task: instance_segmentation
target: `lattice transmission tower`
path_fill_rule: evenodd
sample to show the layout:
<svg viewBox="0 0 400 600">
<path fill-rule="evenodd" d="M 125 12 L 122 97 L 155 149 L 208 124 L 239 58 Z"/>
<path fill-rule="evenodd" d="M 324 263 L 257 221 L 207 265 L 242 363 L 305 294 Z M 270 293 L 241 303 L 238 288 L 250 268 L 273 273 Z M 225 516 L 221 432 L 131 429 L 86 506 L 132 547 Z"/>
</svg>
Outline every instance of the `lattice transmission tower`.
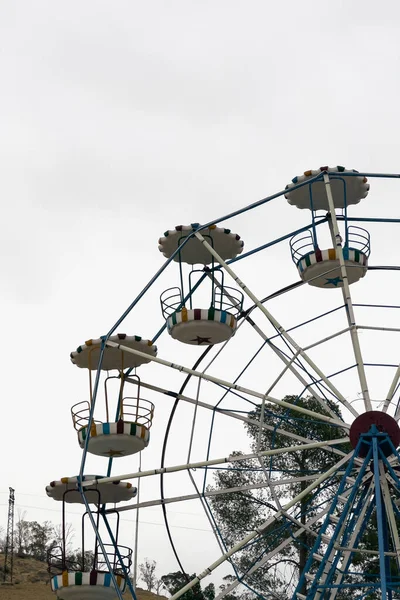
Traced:
<svg viewBox="0 0 400 600">
<path fill-rule="evenodd" d="M 7 530 L 5 550 L 4 564 L 3 581 L 6 582 L 8 577 L 9 582 L 12 583 L 13 579 L 13 570 L 14 548 L 14 520 L 15 490 L 11 487 L 9 487 L 9 500 L 8 511 Z"/>
</svg>

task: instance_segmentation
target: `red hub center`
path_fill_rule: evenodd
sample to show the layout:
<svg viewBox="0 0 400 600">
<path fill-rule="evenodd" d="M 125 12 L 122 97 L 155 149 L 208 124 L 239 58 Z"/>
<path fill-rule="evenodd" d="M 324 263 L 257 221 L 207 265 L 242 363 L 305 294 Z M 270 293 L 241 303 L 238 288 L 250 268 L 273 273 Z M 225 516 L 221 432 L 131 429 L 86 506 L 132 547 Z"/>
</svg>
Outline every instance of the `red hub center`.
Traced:
<svg viewBox="0 0 400 600">
<path fill-rule="evenodd" d="M 386 433 L 396 449 L 400 442 L 400 429 L 395 419 L 386 413 L 379 411 L 369 411 L 357 417 L 351 426 L 350 431 L 350 441 L 353 447 L 356 448 L 361 435 L 368 433 L 372 425 L 375 425 L 380 433 Z M 382 449 L 387 456 L 393 453 L 389 444 L 386 443 Z M 367 445 L 361 445 L 359 455 L 362 456 L 366 456 L 368 449 Z"/>
</svg>

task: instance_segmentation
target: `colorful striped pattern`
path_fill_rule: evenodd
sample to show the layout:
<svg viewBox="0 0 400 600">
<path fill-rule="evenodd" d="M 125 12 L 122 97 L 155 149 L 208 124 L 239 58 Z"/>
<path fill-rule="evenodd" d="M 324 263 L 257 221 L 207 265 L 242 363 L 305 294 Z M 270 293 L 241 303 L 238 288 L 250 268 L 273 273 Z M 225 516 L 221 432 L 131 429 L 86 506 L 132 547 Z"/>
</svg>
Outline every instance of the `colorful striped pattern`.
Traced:
<svg viewBox="0 0 400 600">
<path fill-rule="evenodd" d="M 188 310 L 185 308 L 172 314 L 167 320 L 167 327 L 169 332 L 176 324 L 191 321 L 213 321 L 228 325 L 233 331 L 236 327 L 236 321 L 235 317 L 226 311 L 222 310 L 220 311 L 212 307 L 208 309 L 198 309 Z"/>
<path fill-rule="evenodd" d="M 100 571 L 83 572 L 79 571 L 73 572 L 64 571 L 61 575 L 54 576 L 51 580 L 51 590 L 54 592 L 64 587 L 77 586 L 89 586 L 112 587 L 114 586 L 110 573 L 98 572 Z M 115 575 L 119 589 L 123 592 L 125 592 L 126 582 L 125 578 L 120 575 Z"/>
<path fill-rule="evenodd" d="M 300 259 L 297 265 L 300 274 L 304 272 L 310 265 L 326 261 L 337 260 L 339 259 L 339 255 L 336 249 L 331 249 L 325 250 L 317 250 L 306 255 Z M 343 248 L 343 256 L 346 261 L 354 262 L 366 267 L 367 265 L 367 259 L 366 255 L 358 250 L 349 248 Z"/>
<path fill-rule="evenodd" d="M 91 428 L 90 437 L 104 436 L 116 434 L 134 436 L 144 440 L 145 446 L 148 445 L 150 437 L 150 431 L 142 425 L 135 423 L 120 420 L 117 422 L 97 424 L 93 423 Z M 78 432 L 78 437 L 80 446 L 83 447 L 87 436 L 87 425 Z"/>
</svg>

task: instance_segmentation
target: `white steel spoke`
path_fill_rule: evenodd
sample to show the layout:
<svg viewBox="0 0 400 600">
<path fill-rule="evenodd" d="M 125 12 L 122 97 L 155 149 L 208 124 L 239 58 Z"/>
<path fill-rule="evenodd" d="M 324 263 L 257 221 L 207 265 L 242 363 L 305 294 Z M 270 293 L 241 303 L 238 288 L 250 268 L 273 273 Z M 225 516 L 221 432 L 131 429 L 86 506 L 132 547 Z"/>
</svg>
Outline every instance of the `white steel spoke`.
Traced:
<svg viewBox="0 0 400 600">
<path fill-rule="evenodd" d="M 200 233 L 196 231 L 195 235 L 199 240 L 207 249 L 228 273 L 245 293 L 257 306 L 279 333 L 301 356 L 315 372 L 318 376 L 338 399 L 351 411 L 354 416 L 359 416 L 353 407 L 349 404 L 345 398 L 324 374 L 317 366 L 307 354 L 295 341 L 283 327 L 272 315 L 260 301 L 240 279 L 225 261 L 219 255 Z"/>
<path fill-rule="evenodd" d="M 393 378 L 391 385 L 387 394 L 386 397 L 382 410 L 382 412 L 387 412 L 389 406 L 391 402 L 400 378 L 400 363 Z"/>
<path fill-rule="evenodd" d="M 263 460 L 262 461 L 262 456 L 259 452 L 258 455 L 258 461 L 261 467 L 264 476 L 266 481 L 266 485 L 268 486 L 269 490 L 277 508 L 282 509 L 282 507 L 279 498 L 275 489 L 269 476 Z"/>
<path fill-rule="evenodd" d="M 259 427 L 260 421 L 246 417 L 239 413 L 220 408 L 216 409 L 214 405 L 203 402 L 199 400 L 198 402 L 194 399 L 179 393 L 147 383 L 143 381 L 140 381 L 140 387 L 155 391 L 173 398 L 177 398 L 185 402 L 192 404 L 198 404 L 198 406 L 211 411 L 215 411 L 219 415 L 230 417 Z M 271 431 L 275 431 L 280 435 L 303 442 L 307 443 L 311 441 L 310 439 L 279 428 L 263 423 L 261 428 Z M 335 448 L 326 447 L 326 449 L 343 457 L 344 452 Z M 134 380 L 127 377 L 125 380 L 138 386 L 137 380 Z M 341 427 L 349 429 L 350 425 L 341 424 Z"/>
<path fill-rule="evenodd" d="M 319 477 L 319 474 L 316 474 L 312 475 L 307 475 L 295 477 L 288 478 L 274 479 L 271 481 L 271 485 L 275 487 L 290 485 L 294 483 L 298 483 L 302 481 L 310 481 L 314 480 Z M 338 472 L 338 475 L 343 474 L 343 473 Z"/>
<path fill-rule="evenodd" d="M 317 391 L 314 383 L 307 381 L 293 363 L 297 360 L 301 350 L 294 352 L 292 358 L 288 359 L 275 344 L 271 343 L 268 337 L 256 323 L 251 319 L 249 322 L 253 328 L 267 344 L 270 348 L 280 359 L 285 365 L 284 369 L 268 389 L 267 394 L 269 394 L 286 372 L 288 370 L 303 384 L 305 388 L 309 389 L 313 396 L 317 399 L 320 404 L 332 417 L 337 418 L 337 416 L 324 399 L 320 395 Z M 354 416 L 358 416 L 358 413 L 349 405 L 352 409 Z"/>
<path fill-rule="evenodd" d="M 282 371 L 277 377 L 271 386 L 267 390 L 266 395 L 270 394 L 273 389 L 288 370 L 303 384 L 305 388 L 310 390 L 310 391 L 320 404 L 333 418 L 337 418 L 338 416 L 318 393 L 314 388 L 314 385 L 306 380 L 299 371 L 293 364 L 299 356 L 299 352 L 294 353 L 290 361 L 279 348 L 271 342 L 267 335 L 262 330 L 253 320 L 248 314 L 243 321 L 239 324 L 238 330 L 243 323 L 247 321 L 250 325 L 258 334 L 270 348 L 280 359 L 286 365 Z M 261 409 L 260 424 L 263 423 L 264 403 L 264 398 L 263 400 Z M 220 348 L 213 360 L 219 355 L 228 342 L 225 342 L 222 348 Z M 215 282 L 215 285 L 222 290 L 223 288 L 219 282 Z M 231 300 L 232 304 L 232 298 L 229 293 L 226 293 L 227 298 Z M 211 272 L 206 275 L 212 280 Z M 353 416 L 357 416 L 356 411 Z"/>
<path fill-rule="evenodd" d="M 213 376 L 207 375 L 201 372 L 167 361 L 156 356 L 151 356 L 138 350 L 107 340 L 106 346 L 119 349 L 125 352 L 131 353 L 156 363 L 194 376 L 226 387 L 260 399 L 265 399 L 272 403 L 307 415 L 341 427 L 350 428 L 347 424 L 337 418 L 332 418 L 317 412 L 306 409 L 298 405 L 279 400 L 256 391 L 252 390 Z"/>
<path fill-rule="evenodd" d="M 232 462 L 239 462 L 245 460 L 258 459 L 259 456 L 272 456 L 291 452 L 302 451 L 319 448 L 323 448 L 327 445 L 333 445 L 346 443 L 349 438 L 342 438 L 334 440 L 326 441 L 273 449 L 267 450 L 261 452 L 241 455 L 236 455 L 192 463 L 188 463 L 143 471 L 137 471 L 133 473 L 120 475 L 111 477 L 104 477 L 100 479 L 82 481 L 81 485 L 84 487 L 129 479 L 137 479 L 170 472 L 176 472 L 216 465 Z M 350 455 L 346 455 L 345 458 Z"/>
<path fill-rule="evenodd" d="M 123 512 L 133 510 L 140 508 L 156 506 L 199 499 L 199 493 L 193 494 L 183 495 L 160 499 L 151 500 L 111 509 L 110 512 Z M 260 483 L 229 488 L 210 490 L 199 492 L 202 497 L 213 497 L 219 495 L 231 494 L 233 493 L 249 491 L 256 489 L 262 489 L 269 487 L 267 482 Z M 317 474 L 295 478 L 276 480 L 270 480 L 269 484 L 273 487 L 278 487 L 284 485 L 290 485 L 302 481 L 312 481 L 318 478 L 320 474 Z M 338 475 L 342 474 L 339 470 Z"/>
<path fill-rule="evenodd" d="M 214 411 L 218 414 L 229 417 L 254 425 L 258 427 L 260 422 L 257 420 L 246 417 L 239 413 L 219 408 L 216 410 L 214 405 L 208 404 L 199 400 L 198 402 L 194 399 L 170 390 L 141 381 L 140 383 L 140 387 L 161 393 L 162 394 L 172 398 L 177 398 L 185 402 L 192 404 L 198 404 L 198 406 L 211 411 Z M 275 428 L 274 426 L 263 423 L 262 428 L 266 430 L 274 432 L 285 437 L 307 443 L 310 442 L 310 439 L 280 428 Z M 326 446 L 325 450 L 343 457 L 345 453 L 339 449 Z M 129 377 L 125 380 L 138 386 L 137 380 L 131 379 Z M 355 463 L 362 464 L 361 459 L 355 459 Z M 350 425 L 347 425 L 347 429 L 349 429 Z M 346 427 L 346 425 L 342 425 L 342 427 Z"/>
<path fill-rule="evenodd" d="M 247 321 L 270 348 L 280 359 L 285 365 L 283 370 L 268 389 L 266 393 L 270 394 L 273 389 L 288 370 L 303 384 L 305 388 L 308 388 L 313 395 L 324 409 L 334 418 L 338 416 L 329 406 L 317 392 L 314 388 L 314 385 L 307 382 L 298 369 L 294 366 L 294 362 L 298 358 L 299 352 L 295 352 L 290 360 L 284 355 L 284 353 L 271 342 L 268 337 L 249 315 L 247 316 L 241 324 Z M 263 407 L 262 405 L 260 423 L 263 423 Z M 215 282 L 215 285 L 222 290 L 223 288 L 219 282 Z M 227 292 L 225 295 L 232 301 L 232 297 Z M 211 273 L 207 273 L 210 279 L 212 279 Z M 358 416 L 356 412 L 354 416 Z M 221 350 L 217 353 L 220 354 Z M 227 342 L 223 345 L 225 346 Z"/>
<path fill-rule="evenodd" d="M 181 495 L 168 498 L 145 501 L 138 504 L 134 504 L 110 509 L 110 512 L 123 512 L 133 510 L 140 508 L 156 506 L 167 504 L 182 502 L 190 500 L 198 500 L 200 495 L 196 494 Z M 206 498 L 215 496 L 249 491 L 257 489 L 263 489 L 269 486 L 266 482 L 242 486 L 238 486 L 230 488 L 218 489 L 200 492 L 201 496 Z M 316 479 L 319 475 L 311 476 L 306 480 L 311 480 Z"/>
<path fill-rule="evenodd" d="M 275 353 L 280 355 L 282 359 L 285 364 L 285 366 L 281 372 L 277 376 L 273 382 L 268 388 L 266 394 L 270 394 L 275 386 L 276 386 L 288 370 L 289 370 L 293 373 L 298 370 L 292 369 L 294 361 L 298 358 L 298 352 L 294 353 L 291 359 L 289 360 L 283 355 L 275 345 L 271 344 L 269 345 L 275 352 Z M 262 336 L 265 341 L 267 341 L 267 337 L 264 333 Z M 306 386 L 306 382 L 304 379 L 302 382 Z M 259 329 L 259 334 L 261 331 Z"/>
<path fill-rule="evenodd" d="M 383 327 L 375 326 L 370 326 L 358 325 L 356 326 L 357 330 L 362 330 L 381 331 L 396 332 L 400 332 L 400 328 Z"/>
<path fill-rule="evenodd" d="M 386 512 L 388 518 L 389 526 L 392 536 L 394 547 L 396 554 L 397 567 L 400 568 L 400 542 L 398 530 L 394 513 L 393 511 L 391 495 L 389 489 L 388 483 L 383 463 L 380 461 L 379 465 L 380 475 L 380 481 Z"/>
<path fill-rule="evenodd" d="M 280 359 L 285 365 L 285 367 L 268 389 L 266 393 L 269 394 L 288 370 L 311 392 L 315 399 L 317 399 L 320 404 L 333 418 L 337 418 L 338 416 L 330 407 L 324 399 L 320 395 L 315 388 L 315 384 L 311 381 L 307 381 L 293 363 L 297 360 L 300 353 L 300 350 L 294 353 L 291 359 L 288 359 L 285 355 L 276 345 L 271 342 L 269 338 L 257 324 L 256 324 L 249 315 L 245 319 L 264 341 L 269 347 Z M 356 412 L 350 404 L 345 406 L 353 411 L 354 416 L 358 416 L 357 410 Z M 327 340 L 323 340 L 315 344 L 322 343 Z M 221 351 L 219 349 L 218 355 Z M 223 345 L 225 346 L 227 342 Z"/>
<path fill-rule="evenodd" d="M 371 411 L 372 409 L 361 351 L 355 320 L 355 318 L 348 279 L 346 265 L 344 260 L 340 232 L 338 226 L 329 176 L 326 172 L 323 176 L 325 185 L 332 225 L 332 241 L 337 250 L 343 283 L 342 291 L 344 302 L 347 308 L 346 313 L 350 330 L 350 335 L 353 347 L 354 356 L 357 364 L 357 368 L 366 411 Z"/>
<path fill-rule="evenodd" d="M 304 347 L 304 351 L 306 351 L 310 349 L 315 347 L 342 335 L 350 331 L 350 327 L 347 327 L 335 333 L 325 337 L 320 340 L 309 345 Z"/>
<path fill-rule="evenodd" d="M 263 534 L 266 528 L 270 525 L 282 515 L 282 511 L 278 510 L 276 514 L 273 515 L 259 527 L 245 537 L 228 551 L 221 556 L 201 573 L 193 579 L 187 585 L 182 588 L 171 597 L 171 600 L 175 600 L 199 582 L 205 577 L 210 574 L 219 566 L 254 539 Z M 302 498 L 306 496 L 319 485 L 334 473 L 352 457 L 353 452 L 351 452 L 323 474 L 316 480 L 286 504 L 282 509 L 286 511 L 299 502 Z"/>
</svg>

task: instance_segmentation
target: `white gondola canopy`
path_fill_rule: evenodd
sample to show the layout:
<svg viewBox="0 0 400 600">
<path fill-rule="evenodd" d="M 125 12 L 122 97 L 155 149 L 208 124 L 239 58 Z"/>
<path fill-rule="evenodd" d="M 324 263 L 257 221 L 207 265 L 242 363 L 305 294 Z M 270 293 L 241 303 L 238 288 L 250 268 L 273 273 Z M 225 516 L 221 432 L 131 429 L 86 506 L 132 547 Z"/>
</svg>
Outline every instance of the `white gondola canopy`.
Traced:
<svg viewBox="0 0 400 600">
<path fill-rule="evenodd" d="M 228 229 L 221 228 L 214 225 L 201 230 L 200 232 L 203 237 L 224 260 L 228 260 L 234 258 L 242 252 L 244 244 L 239 235 L 232 232 Z M 212 263 L 213 257 L 206 247 L 193 235 L 182 247 L 181 251 L 174 257 L 173 261 L 185 263 L 192 265 L 197 264 L 207 265 Z M 198 229 L 199 224 L 193 224 L 189 226 L 176 226 L 175 229 L 166 231 L 163 236 L 159 239 L 159 249 L 166 258 L 170 258 L 173 254 L 190 234 Z"/>
<path fill-rule="evenodd" d="M 84 487 L 85 492 L 85 496 L 89 504 L 98 504 L 117 503 L 130 500 L 136 496 L 137 488 L 133 487 L 131 483 L 123 481 L 112 482 L 96 483 Z M 78 477 L 65 477 L 60 480 L 52 481 L 46 488 L 46 492 L 47 496 L 58 501 L 64 501 L 68 503 L 77 503 L 84 504 L 81 493 L 78 488 Z M 98 481 L 104 477 L 95 475 L 83 475 L 83 481 Z"/>
<path fill-rule="evenodd" d="M 128 368 L 134 368 L 151 361 L 152 359 L 130 353 L 117 348 L 106 347 L 104 351 L 103 360 L 101 370 L 122 370 Z M 99 361 L 102 339 L 92 339 L 87 341 L 70 354 L 72 363 L 81 368 L 93 370 L 97 369 Z M 149 357 L 154 357 L 157 353 L 157 347 L 149 340 L 143 339 L 139 336 L 131 336 L 124 334 L 117 334 L 109 337 L 110 341 L 114 342 L 149 355 Z"/>
<path fill-rule="evenodd" d="M 330 177 L 330 182 L 333 198 L 335 208 L 343 208 L 346 206 L 358 203 L 367 196 L 370 187 L 366 177 L 354 175 L 359 172 L 340 166 L 334 167 L 321 167 L 316 170 L 305 171 L 303 175 L 297 176 L 286 187 L 285 197 L 289 204 L 293 205 L 300 209 L 319 210 L 329 210 L 326 188 L 324 181 L 320 180 L 316 181 L 311 184 L 311 194 L 309 185 L 305 185 L 297 189 L 290 191 L 295 186 L 325 172 L 335 174 Z M 340 177 L 344 173 L 351 173 L 351 176 Z"/>
</svg>

